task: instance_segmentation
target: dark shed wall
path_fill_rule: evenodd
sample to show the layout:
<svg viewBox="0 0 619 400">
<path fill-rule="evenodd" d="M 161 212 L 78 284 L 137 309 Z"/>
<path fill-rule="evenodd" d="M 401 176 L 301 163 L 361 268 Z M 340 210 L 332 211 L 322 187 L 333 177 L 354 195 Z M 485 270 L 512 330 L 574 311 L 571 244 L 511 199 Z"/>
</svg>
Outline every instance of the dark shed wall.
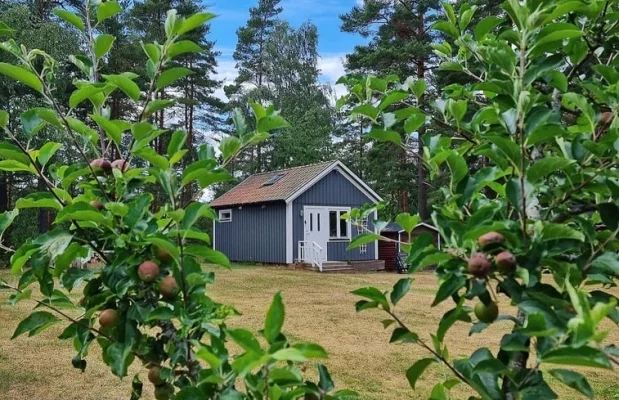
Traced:
<svg viewBox="0 0 619 400">
<path fill-rule="evenodd" d="M 298 257 L 298 243 L 304 239 L 303 220 L 301 211 L 305 205 L 326 206 L 359 207 L 364 204 L 375 202 L 362 192 L 336 169 L 324 177 L 299 197 L 293 201 L 292 217 L 293 221 L 293 257 L 295 261 Z M 346 251 L 349 241 L 340 241 L 336 242 L 329 242 L 327 252 L 329 261 L 340 261 L 375 260 L 375 244 L 371 243 L 367 245 L 367 252 L 361 255 L 359 249 Z M 352 237 L 358 235 L 357 229 L 352 227 Z M 370 220 L 368 228 L 374 230 Z"/>
<path fill-rule="evenodd" d="M 214 232 L 215 242 L 215 249 L 221 251 L 232 261 L 275 263 L 286 263 L 286 207 L 284 201 L 266 203 L 255 205 L 244 205 L 240 210 L 238 206 L 226 207 L 221 207 L 217 209 L 232 209 L 232 222 L 215 222 Z"/>
</svg>

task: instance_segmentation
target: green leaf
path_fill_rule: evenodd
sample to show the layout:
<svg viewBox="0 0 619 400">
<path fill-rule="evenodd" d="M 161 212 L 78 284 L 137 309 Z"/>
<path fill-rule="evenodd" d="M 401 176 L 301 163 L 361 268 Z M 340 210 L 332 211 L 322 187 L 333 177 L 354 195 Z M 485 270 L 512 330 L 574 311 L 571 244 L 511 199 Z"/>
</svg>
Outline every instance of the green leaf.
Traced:
<svg viewBox="0 0 619 400">
<path fill-rule="evenodd" d="M 13 36 L 15 32 L 16 31 L 12 29 L 4 23 L 2 22 L 0 22 L 0 36 Z"/>
<path fill-rule="evenodd" d="M 318 364 L 317 369 L 318 367 L 319 379 L 319 386 L 323 391 L 324 393 L 328 393 L 332 391 L 335 387 L 334 383 L 331 377 L 327 368 L 322 364 Z M 351 398 L 355 398 L 355 396 L 351 396 Z"/>
<path fill-rule="evenodd" d="M 308 358 L 302 354 L 299 350 L 293 347 L 288 347 L 290 348 L 285 348 L 277 351 L 271 355 L 272 358 L 279 361 L 302 362 L 308 361 Z"/>
<path fill-rule="evenodd" d="M 116 38 L 114 36 L 107 34 L 100 34 L 95 40 L 94 47 L 95 55 L 99 60 L 103 57 L 108 53 L 112 46 Z M 107 4 L 106 2 L 101 4 Z"/>
<path fill-rule="evenodd" d="M 29 172 L 35 174 L 36 170 L 32 167 L 30 165 L 24 164 L 18 161 L 14 160 L 2 160 L 0 163 L 0 171 L 15 172 Z"/>
<path fill-rule="evenodd" d="M 226 256 L 222 253 L 202 245 L 186 245 L 185 253 L 201 258 L 209 262 L 220 265 L 226 267 L 230 267 L 230 262 Z"/>
<path fill-rule="evenodd" d="M 457 185 L 468 173 L 468 166 L 466 162 L 462 156 L 455 151 L 451 151 L 451 155 L 446 160 L 448 165 L 451 172 L 451 185 L 453 191 Z"/>
<path fill-rule="evenodd" d="M 418 343 L 420 337 L 414 332 L 412 332 L 405 328 L 401 327 L 398 327 L 394 329 L 389 342 L 392 343 L 402 342 L 405 343 Z"/>
<path fill-rule="evenodd" d="M 274 115 L 269 115 L 263 118 L 259 119 L 257 126 L 257 130 L 261 132 L 269 132 L 273 130 L 280 129 L 289 128 L 290 124 L 282 117 L 280 115 L 272 114 Z"/>
<path fill-rule="evenodd" d="M 402 143 L 402 139 L 399 133 L 391 130 L 387 130 L 376 128 L 374 128 L 366 135 L 370 138 L 374 139 L 378 141 L 387 142 L 391 142 L 401 146 Z"/>
<path fill-rule="evenodd" d="M 107 135 L 113 142 L 120 146 L 122 139 L 122 129 L 116 124 L 114 122 L 99 115 L 91 114 L 90 116 L 97 124 Z"/>
<path fill-rule="evenodd" d="M 247 351 L 253 352 L 258 354 L 262 354 L 262 349 L 258 341 L 253 334 L 248 330 L 239 328 L 237 329 L 228 329 L 227 332 L 231 339 L 242 348 Z"/>
<path fill-rule="evenodd" d="M 410 97 L 409 93 L 405 91 L 392 91 L 383 98 L 380 103 L 378 108 L 381 112 L 391 105 L 402 101 Z"/>
<path fill-rule="evenodd" d="M 105 349 L 103 357 L 104 362 L 109 366 L 113 374 L 119 377 L 127 376 L 127 372 L 129 365 L 134 361 L 134 357 L 131 351 L 131 346 L 127 344 L 119 342 L 115 342 Z"/>
<path fill-rule="evenodd" d="M 574 389 L 591 399 L 595 397 L 592 389 L 585 377 L 579 373 L 573 371 L 562 369 L 555 369 L 549 371 L 551 375 L 569 387 Z"/>
<path fill-rule="evenodd" d="M 406 372 L 406 376 L 412 389 L 415 389 L 415 385 L 417 381 L 428 367 L 433 363 L 437 361 L 433 358 L 426 358 L 418 361 L 409 368 Z"/>
<path fill-rule="evenodd" d="M 409 135 L 418 130 L 422 126 L 426 123 L 427 116 L 420 112 L 412 114 L 404 123 L 404 128 L 405 132 Z"/>
<path fill-rule="evenodd" d="M 48 192 L 41 192 L 39 193 L 32 193 L 24 197 L 20 198 L 16 201 L 15 206 L 17 209 L 34 208 L 51 208 L 57 210 L 61 210 L 63 207 L 53 195 L 52 193 Z"/>
<path fill-rule="evenodd" d="M 542 231 L 542 240 L 545 241 L 563 239 L 568 239 L 577 240 L 583 242 L 585 241 L 585 237 L 583 233 L 569 226 L 564 224 L 552 223 L 544 223 Z"/>
<path fill-rule="evenodd" d="M 22 152 L 20 148 L 9 143 L 0 143 L 0 158 L 8 160 L 13 160 L 25 165 L 30 165 L 30 160 L 28 156 Z"/>
<path fill-rule="evenodd" d="M 438 290 L 434 300 L 431 306 L 435 306 L 443 301 L 455 293 L 460 289 L 466 284 L 466 280 L 464 276 L 460 275 L 454 275 L 452 274 L 445 280 L 441 283 Z"/>
<path fill-rule="evenodd" d="M 180 253 L 176 245 L 171 242 L 163 237 L 152 236 L 150 237 L 146 237 L 144 240 L 149 243 L 153 244 L 153 245 L 162 249 L 173 257 L 178 264 L 180 261 Z"/>
<path fill-rule="evenodd" d="M 100 2 L 97 11 L 97 19 L 99 23 L 105 20 L 114 16 L 122 11 L 121 7 L 117 1 L 108 1 L 104 2 Z"/>
<path fill-rule="evenodd" d="M 292 347 L 298 350 L 301 354 L 308 359 L 327 358 L 328 356 L 327 352 L 320 346 L 316 344 L 312 343 L 297 343 Z"/>
<path fill-rule="evenodd" d="M 187 138 L 187 133 L 180 130 L 176 130 L 172 135 L 170 139 L 167 149 L 167 153 L 170 158 L 177 152 L 181 150 L 185 143 Z"/>
<path fill-rule="evenodd" d="M 541 159 L 537 161 L 528 169 L 527 174 L 527 178 L 529 182 L 534 183 L 543 178 L 553 173 L 553 172 L 563 170 L 576 161 L 565 158 L 563 157 L 549 156 Z"/>
<path fill-rule="evenodd" d="M 586 346 L 577 348 L 573 347 L 564 347 L 552 350 L 542 356 L 540 361 L 545 363 L 571 365 L 576 366 L 593 367 L 607 369 L 612 369 L 612 366 L 606 355 L 598 349 Z"/>
<path fill-rule="evenodd" d="M 39 151 L 39 155 L 38 155 L 37 159 L 43 168 L 53 156 L 62 146 L 62 144 L 53 142 L 49 142 L 43 145 Z"/>
<path fill-rule="evenodd" d="M 0 237 L 1 239 L 2 235 L 6 230 L 12 223 L 19 213 L 19 211 L 17 208 L 13 210 L 0 213 Z"/>
<path fill-rule="evenodd" d="M 359 247 L 365 244 L 371 243 L 381 239 L 380 235 L 378 235 L 374 233 L 366 232 L 367 233 L 362 233 L 353 238 L 348 247 L 347 246 L 347 250 L 351 250 Z"/>
<path fill-rule="evenodd" d="M 579 28 L 572 24 L 560 22 L 547 25 L 538 33 L 535 43 L 534 47 L 538 48 L 545 44 L 571 38 L 580 37 L 584 34 Z"/>
<path fill-rule="evenodd" d="M 373 120 L 376 120 L 377 116 L 378 116 L 379 110 L 375 107 L 369 104 L 362 104 L 352 109 L 351 112 L 352 115 L 359 114 L 366 116 Z"/>
<path fill-rule="evenodd" d="M 39 311 L 33 313 L 19 323 L 11 339 L 14 339 L 19 336 L 23 334 L 28 332 L 29 336 L 33 336 L 61 321 L 52 314 L 48 312 L 43 311 Z"/>
<path fill-rule="evenodd" d="M 69 11 L 59 8 L 55 8 L 53 11 L 54 14 L 68 23 L 72 25 L 78 29 L 83 32 L 85 31 L 85 26 L 84 22 L 80 17 L 73 13 Z"/>
<path fill-rule="evenodd" d="M 284 322 L 285 316 L 285 312 L 284 305 L 282 299 L 281 292 L 278 292 L 274 297 L 270 307 L 267 313 L 265 322 L 264 335 L 266 339 L 269 343 L 273 343 L 279 336 Z"/>
<path fill-rule="evenodd" d="M 459 31 L 455 25 L 455 24 L 451 23 L 447 21 L 439 20 L 432 25 L 432 29 L 440 31 L 453 38 L 456 39 L 458 38 L 460 34 Z"/>
<path fill-rule="evenodd" d="M 242 137 L 246 133 L 248 128 L 246 120 L 242 110 L 239 108 L 234 108 L 232 115 L 232 119 L 235 129 L 236 133 L 238 137 Z"/>
<path fill-rule="evenodd" d="M 0 63 L 0 73 L 12 79 L 22 83 L 30 87 L 40 93 L 43 93 L 43 85 L 37 76 L 33 73 L 23 68 L 6 63 Z"/>
<path fill-rule="evenodd" d="M 390 310 L 389 304 L 386 297 L 384 293 L 383 293 L 378 289 L 374 287 L 363 287 L 365 288 L 360 288 L 350 292 L 355 295 L 369 299 L 376 302 L 381 305 L 382 305 L 385 310 Z"/>
<path fill-rule="evenodd" d="M 56 223 L 74 220 L 77 221 L 85 221 L 108 226 L 110 225 L 110 221 L 106 219 L 102 213 L 92 206 L 84 202 L 78 202 L 65 207 L 56 215 Z"/>
<path fill-rule="evenodd" d="M 392 304 L 395 306 L 410 290 L 412 282 L 412 278 L 403 278 L 398 281 L 394 286 L 390 296 Z"/>
<path fill-rule="evenodd" d="M 178 30 L 177 34 L 181 35 L 191 31 L 201 26 L 216 16 L 215 14 L 204 12 L 200 12 L 202 13 L 197 13 L 186 19 L 182 24 Z"/>
<path fill-rule="evenodd" d="M 508 138 L 495 136 L 487 138 L 503 153 L 504 153 L 511 162 L 515 169 L 519 169 L 520 167 L 521 152 L 519 146 L 513 141 Z"/>
<path fill-rule="evenodd" d="M 105 90 L 105 86 L 101 85 L 95 85 L 89 84 L 87 85 L 83 85 L 73 92 L 69 100 L 69 104 L 71 108 L 75 108 L 82 102 L 88 99 L 95 104 L 99 104 L 99 101 L 96 96 Z"/>
<path fill-rule="evenodd" d="M 617 72 L 616 68 L 610 66 L 599 64 L 600 65 L 595 65 L 591 68 L 603 77 L 611 86 L 619 81 L 619 72 Z"/>
<path fill-rule="evenodd" d="M 595 270 L 606 273 L 612 274 L 619 277 L 619 255 L 613 252 L 607 252 L 594 259 L 591 265 Z"/>
<path fill-rule="evenodd" d="M 177 102 L 173 99 L 169 99 L 167 100 L 153 100 L 149 102 L 146 108 L 145 115 L 151 115 L 163 109 L 173 105 Z"/>
<path fill-rule="evenodd" d="M 133 152 L 138 156 L 146 160 L 152 165 L 157 168 L 161 170 L 167 170 L 169 167 L 169 163 L 167 159 L 163 156 L 159 155 L 152 147 L 145 147 Z"/>
<path fill-rule="evenodd" d="M 415 95 L 415 97 L 419 100 L 423 96 L 427 89 L 427 85 L 425 79 L 417 79 L 411 84 L 409 86 L 412 91 Z"/>
<path fill-rule="evenodd" d="M 187 68 L 181 67 L 177 67 L 169 69 L 163 71 L 157 80 L 157 91 L 171 85 L 173 83 L 179 79 L 185 77 L 194 73 L 195 72 Z"/>
<path fill-rule="evenodd" d="M 9 113 L 3 110 L 0 110 L 0 128 L 6 128 L 6 127 L 8 124 L 9 118 Z"/>
<path fill-rule="evenodd" d="M 221 140 L 220 145 L 220 150 L 222 154 L 224 160 L 227 160 L 237 154 L 241 147 L 242 143 L 240 139 L 234 136 L 229 136 Z"/>
<path fill-rule="evenodd" d="M 616 204 L 612 203 L 604 203 L 598 205 L 598 209 L 603 222 L 611 231 L 616 231 L 619 227 L 619 208 Z"/>
<path fill-rule="evenodd" d="M 184 40 L 173 43 L 168 50 L 167 55 L 171 58 L 175 57 L 182 54 L 191 53 L 199 53 L 203 51 L 201 47 L 195 43 L 189 40 Z"/>
<path fill-rule="evenodd" d="M 474 29 L 474 33 L 475 39 L 479 41 L 484 38 L 487 34 L 497 26 L 503 22 L 503 19 L 495 16 L 490 16 L 483 19 L 476 25 Z"/>
<path fill-rule="evenodd" d="M 9 297 L 8 303 L 13 306 L 19 302 L 23 300 L 26 300 L 31 298 L 32 290 L 30 289 L 26 289 L 21 292 L 17 293 L 14 294 Z M 1 284 L 1 279 L 0 282 Z"/>
<path fill-rule="evenodd" d="M 396 216 L 395 221 L 397 224 L 401 226 L 404 230 L 410 234 L 416 226 L 420 223 L 421 219 L 418 215 L 411 215 L 407 213 L 401 213 Z"/>
<path fill-rule="evenodd" d="M 124 75 L 107 75 L 103 74 L 102 77 L 108 82 L 119 88 L 122 91 L 130 98 L 135 102 L 139 101 L 140 95 L 140 90 L 139 86 L 128 77 Z"/>
<path fill-rule="evenodd" d="M 213 368 L 218 368 L 222 362 L 217 355 L 210 350 L 207 346 L 202 345 L 198 345 L 199 350 L 196 352 L 196 356 L 207 363 Z"/>
</svg>

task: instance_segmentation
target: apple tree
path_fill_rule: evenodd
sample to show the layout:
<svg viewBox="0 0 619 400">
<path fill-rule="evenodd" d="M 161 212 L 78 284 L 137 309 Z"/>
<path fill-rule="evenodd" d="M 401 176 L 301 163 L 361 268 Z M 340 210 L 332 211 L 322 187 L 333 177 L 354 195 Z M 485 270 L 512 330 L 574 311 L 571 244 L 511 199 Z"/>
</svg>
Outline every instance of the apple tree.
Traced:
<svg viewBox="0 0 619 400">
<path fill-rule="evenodd" d="M 44 183 L 44 190 L 19 199 L 14 209 L 0 215 L 0 235 L 22 209 L 47 208 L 55 212 L 54 229 L 11 251 L 11 272 L 16 276 L 15 284 L 0 281 L 1 288 L 12 290 L 11 303 L 30 300 L 37 304 L 31 314 L 17 325 L 13 337 L 37 334 L 58 323 L 66 326 L 58 338 L 70 341 L 77 352 L 71 362 L 79 370 L 87 369 L 87 357 L 96 345 L 114 376 L 125 377 L 131 364 L 140 361 L 158 399 L 339 399 L 355 393 L 335 390 L 327 369 L 319 363 L 317 383 L 304 378 L 299 363 L 327 357 L 323 348 L 314 343 L 291 343 L 282 331 L 285 311 L 281 294 L 275 294 L 259 336 L 246 329 L 228 326 L 227 320 L 238 313 L 233 306 L 217 303 L 207 293 L 216 276 L 200 267 L 203 261 L 228 267 L 227 257 L 212 248 L 209 235 L 194 228 L 198 220 L 217 218 L 210 206 L 195 200 L 183 204 L 181 195 L 186 185 L 196 185 L 202 190 L 233 178 L 224 168 L 232 159 L 246 149 L 268 138 L 271 131 L 288 125 L 275 109 L 252 103 L 256 129 L 251 132 L 240 111 L 234 114 L 235 133 L 222 139 L 217 149 L 206 145 L 201 148 L 196 161 L 183 168 L 178 167 L 187 154 L 185 132 L 157 128 L 150 117 L 158 111 L 174 105 L 175 99 L 157 99 L 154 94 L 194 71 L 174 64 L 176 56 L 201 51 L 200 47 L 183 36 L 214 18 L 206 12 L 183 17 L 170 9 L 165 24 L 166 40 L 162 43 L 143 43 L 146 76 L 120 71 L 99 73 L 116 38 L 98 31 L 99 24 L 122 11 L 117 1 L 87 0 L 79 15 L 63 8 L 54 13 L 77 30 L 84 39 L 83 53 L 69 57 L 79 71 L 67 105 L 55 98 L 55 76 L 59 62 L 43 51 L 26 48 L 11 39 L 0 44 L 0 49 L 10 55 L 13 63 L 0 63 L 0 73 L 18 82 L 41 99 L 43 105 L 22 113 L 19 126 L 8 126 L 8 113 L 0 110 L 0 171 L 28 174 Z M 110 120 L 109 96 L 116 91 L 135 104 L 138 113 Z M 65 140 L 32 147 L 32 139 L 43 129 L 56 130 Z M 73 261 L 94 254 L 103 262 L 100 268 L 78 268 Z M 68 165 L 55 157 L 61 147 L 76 155 L 80 161 Z M 150 143 L 163 134 L 168 144 L 164 155 L 155 151 Z M 141 398 L 143 385 L 138 373 L 133 379 L 132 399 Z M 149 190 L 155 184 L 167 199 L 157 203 Z M 77 305 L 68 294 L 80 290 L 83 295 Z M 110 154 L 121 154 L 117 160 L 109 160 Z M 11 32 L 7 26 L 0 26 L 6 34 Z"/>
<path fill-rule="evenodd" d="M 611 369 L 619 365 L 619 348 L 605 340 L 611 328 L 616 330 L 619 320 L 618 299 L 608 289 L 616 287 L 619 270 L 619 174 L 617 168 L 619 145 L 619 3 L 605 0 L 507 0 L 500 15 L 486 17 L 474 25 L 469 24 L 477 8 L 464 3 L 456 13 L 451 3 L 444 3 L 444 17 L 432 27 L 447 40 L 433 44 L 434 53 L 442 60 L 439 69 L 462 74 L 467 78 L 443 88 L 440 94 L 427 81 L 394 77 L 344 78 L 350 93 L 338 102 L 340 106 L 352 100 L 363 103 L 351 110 L 353 117 L 361 116 L 373 126 L 367 136 L 378 141 L 390 141 L 405 148 L 433 177 L 446 176 L 449 184 L 441 188 L 442 200 L 433 207 L 432 222 L 440 234 L 442 248 L 436 248 L 430 235 L 422 233 L 403 245 L 410 274 L 432 265 L 440 281 L 433 304 L 453 303 L 453 308 L 442 316 L 435 333 L 415 332 L 414 321 L 403 321 L 398 312 L 398 303 L 414 286 L 410 277 L 401 280 L 388 292 L 371 286 L 352 292 L 363 298 L 355 305 L 359 311 L 378 307 L 388 315 L 382 324 L 394 328 L 391 342 L 413 343 L 425 349 L 430 357 L 415 361 L 405 373 L 413 389 L 428 366 L 439 362 L 451 371 L 449 379 L 433 386 L 432 399 L 443 399 L 455 384 L 466 384 L 480 399 L 552 399 L 558 397 L 548 382 L 548 376 L 590 398 L 595 394 L 581 367 Z M 466 358 L 452 359 L 445 334 L 456 324 L 469 326 L 471 335 L 482 334 L 492 323 L 510 327 L 500 342 L 476 349 Z M 417 215 L 399 214 L 395 221 L 410 234 L 420 219 Z M 356 222 L 374 212 L 373 207 L 352 210 L 347 217 Z M 351 242 L 351 247 L 381 239 L 376 233 L 368 232 Z M 428 132 L 420 138 L 417 132 L 425 125 Z"/>
</svg>

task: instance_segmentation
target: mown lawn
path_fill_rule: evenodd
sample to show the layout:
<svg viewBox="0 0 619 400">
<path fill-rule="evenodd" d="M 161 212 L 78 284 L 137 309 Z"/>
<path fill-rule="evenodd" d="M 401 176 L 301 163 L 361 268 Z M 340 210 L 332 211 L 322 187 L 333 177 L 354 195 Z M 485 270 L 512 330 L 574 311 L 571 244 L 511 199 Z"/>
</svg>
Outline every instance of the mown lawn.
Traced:
<svg viewBox="0 0 619 400">
<path fill-rule="evenodd" d="M 255 331 L 261 328 L 264 315 L 274 293 L 281 290 L 285 299 L 287 318 L 283 329 L 293 340 L 319 342 L 330 354 L 327 364 L 339 388 L 348 388 L 360 392 L 364 399 L 386 400 L 401 399 L 426 399 L 435 380 L 451 376 L 445 368 L 436 366 L 428 371 L 414 393 L 409 387 L 403 372 L 416 360 L 428 356 L 422 349 L 413 345 L 388 345 L 391 330 L 384 331 L 380 322 L 384 317 L 379 311 L 369 311 L 357 314 L 354 309 L 355 297 L 349 292 L 361 286 L 374 285 L 386 289 L 394 284 L 401 276 L 394 274 L 320 274 L 311 272 L 259 267 L 241 267 L 230 271 L 217 269 L 217 280 L 212 289 L 212 296 L 219 301 L 233 304 L 243 315 L 233 320 L 232 325 L 246 327 Z M 86 373 L 81 373 L 70 366 L 73 351 L 71 343 L 55 339 L 64 326 L 58 325 L 33 338 L 21 337 L 11 341 L 12 332 L 33 305 L 25 300 L 13 308 L 7 304 L 8 292 L 0 290 L 0 399 L 29 400 L 35 399 L 62 400 L 128 399 L 132 375 L 122 381 L 114 377 L 99 359 L 99 348 L 93 345 Z M 422 273 L 415 277 L 413 294 L 399 304 L 399 312 L 411 327 L 423 337 L 429 338 L 429 333 L 434 332 L 441 315 L 450 308 L 450 303 L 430 309 L 437 283 L 432 273 Z M 449 350 L 453 357 L 468 355 L 476 348 L 496 344 L 509 327 L 508 322 L 501 322 L 480 334 L 469 337 L 466 324 L 456 325 L 448 335 Z M 612 371 L 585 371 L 601 399 L 619 399 L 619 373 Z M 563 400 L 580 398 L 576 393 L 553 382 L 553 386 Z M 466 398 L 469 392 L 461 384 L 452 391 L 454 398 Z M 609 324 L 611 331 L 608 342 L 619 343 L 619 330 Z M 135 362 L 129 373 L 146 373 L 140 362 Z M 149 385 L 145 385 L 147 398 L 153 398 Z M 509 309 L 507 302 L 502 302 L 501 309 Z M 7 274 L 0 271 L 0 276 L 7 278 Z M 308 372 L 314 367 L 308 364 Z"/>
</svg>

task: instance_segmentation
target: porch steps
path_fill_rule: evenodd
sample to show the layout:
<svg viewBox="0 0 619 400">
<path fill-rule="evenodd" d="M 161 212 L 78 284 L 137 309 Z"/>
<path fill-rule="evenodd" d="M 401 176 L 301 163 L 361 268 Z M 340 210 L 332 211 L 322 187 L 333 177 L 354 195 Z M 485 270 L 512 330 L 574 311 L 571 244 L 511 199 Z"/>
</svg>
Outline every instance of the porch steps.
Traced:
<svg viewBox="0 0 619 400">
<path fill-rule="evenodd" d="M 350 263 L 343 261 L 329 261 L 323 263 L 323 273 L 346 273 L 360 271 L 379 271 L 384 270 L 384 261 L 380 260 L 373 261 L 354 261 Z M 295 268 L 296 268 L 318 272 L 318 268 L 306 263 L 296 264 Z"/>
</svg>

